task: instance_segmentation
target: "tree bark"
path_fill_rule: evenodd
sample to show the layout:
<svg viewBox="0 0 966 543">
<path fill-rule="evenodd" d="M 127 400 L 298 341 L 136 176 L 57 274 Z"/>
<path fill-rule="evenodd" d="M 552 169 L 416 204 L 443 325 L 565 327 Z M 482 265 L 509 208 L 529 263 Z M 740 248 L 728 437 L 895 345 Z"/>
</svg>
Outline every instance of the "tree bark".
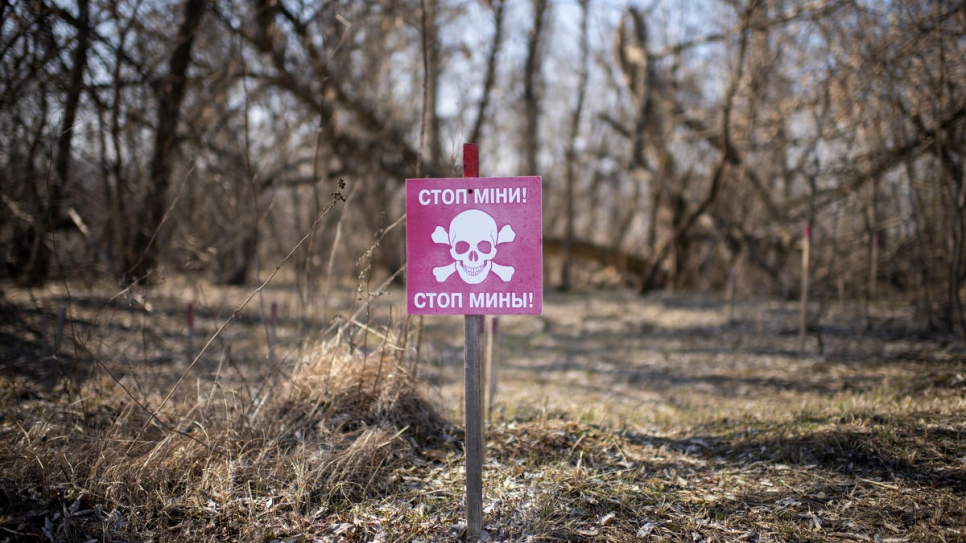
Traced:
<svg viewBox="0 0 966 543">
<path fill-rule="evenodd" d="M 159 83 L 157 121 L 150 171 L 148 196 L 141 206 L 143 222 L 137 232 L 131 249 L 127 254 L 124 282 L 128 283 L 144 279 L 157 266 L 158 245 L 155 241 L 163 220 L 167 202 L 165 195 L 170 183 L 172 157 L 177 147 L 177 130 L 181 106 L 187 85 L 187 72 L 191 62 L 192 49 L 197 30 L 203 17 L 206 4 L 204 0 L 185 0 L 182 20 L 177 31 L 175 47 L 168 60 L 168 71 Z"/>
<path fill-rule="evenodd" d="M 438 0 L 423 0 L 421 3 L 423 63 L 424 75 L 423 104 L 421 128 L 421 140 L 419 148 L 420 160 L 425 161 L 432 165 L 429 169 L 436 169 L 442 161 L 442 150 L 439 118 L 437 112 L 439 77 L 441 71 L 438 12 L 439 4 Z"/>
<path fill-rule="evenodd" d="M 34 285 L 41 283 L 49 277 L 51 251 L 46 241 L 47 235 L 57 230 L 61 226 L 66 195 L 66 190 L 69 184 L 70 160 L 75 125 L 84 84 L 83 77 L 86 70 L 90 38 L 89 18 L 90 14 L 90 0 L 79 0 L 76 22 L 77 33 L 64 104 L 64 112 L 60 124 L 54 161 L 54 178 L 48 182 L 46 206 L 42 206 L 43 214 L 29 230 L 29 234 L 32 238 L 29 256 L 18 278 L 22 283 Z"/>
<path fill-rule="evenodd" d="M 493 5 L 494 15 L 494 34 L 488 58 L 486 74 L 484 80 L 482 94 L 478 108 L 477 116 L 472 129 L 469 141 L 479 145 L 482 134 L 482 127 L 486 117 L 490 98 L 495 82 L 497 58 L 502 44 L 505 0 L 495 0 Z"/>
<path fill-rule="evenodd" d="M 524 92 L 523 101 L 524 115 L 522 163 L 522 171 L 524 175 L 536 175 L 538 171 L 539 136 L 540 100 L 540 91 L 542 63 L 542 45 L 546 31 L 545 24 L 550 10 L 548 0 L 533 0 L 533 25 L 528 39 L 526 60 L 524 71 Z"/>
<path fill-rule="evenodd" d="M 589 0 L 580 0 L 582 12 L 581 23 L 580 51 L 581 55 L 576 104 L 571 120 L 566 159 L 566 179 L 565 202 L 566 212 L 565 221 L 565 230 L 563 242 L 561 275 L 559 289 L 566 292 L 572 288 L 572 270 L 571 247 L 574 236 L 574 224 L 575 220 L 574 197 L 576 178 L 576 162 L 577 156 L 576 142 L 579 132 L 584 106 L 586 89 L 588 77 L 589 53 L 588 27 L 589 11 Z"/>
<path fill-rule="evenodd" d="M 78 0 L 78 8 L 77 43 L 74 53 L 60 134 L 58 138 L 57 153 L 55 167 L 55 181 L 50 191 L 49 214 L 48 218 L 51 227 L 55 228 L 60 219 L 64 195 L 68 182 L 72 141 L 79 103 L 83 87 L 83 77 L 87 64 L 87 56 L 90 40 L 89 18 L 90 4 L 89 0 Z"/>
<path fill-rule="evenodd" d="M 751 19 L 755 9 L 759 6 L 759 2 L 753 1 L 746 8 L 742 17 L 742 25 L 736 61 L 726 93 L 721 116 L 721 155 L 711 178 L 708 190 L 704 198 L 694 210 L 682 216 L 680 222 L 676 220 L 672 239 L 664 244 L 660 252 L 652 258 L 650 269 L 642 279 L 641 294 L 645 293 L 654 287 L 662 262 L 673 250 L 678 248 L 676 244 L 683 243 L 688 233 L 700 216 L 704 213 L 716 202 L 728 167 L 737 161 L 731 138 L 731 119 L 736 96 L 743 73 L 748 44 L 748 33 Z"/>
<path fill-rule="evenodd" d="M 920 303 L 922 314 L 930 329 L 934 326 L 931 297 L 930 292 L 931 286 L 929 265 L 926 253 L 926 242 L 923 232 L 923 227 L 920 215 L 920 204 L 915 179 L 915 168 L 911 160 L 906 162 L 906 179 L 909 192 L 910 207 L 917 248 L 916 258 L 917 258 L 916 266 L 919 272 L 921 287 L 921 298 Z"/>
</svg>

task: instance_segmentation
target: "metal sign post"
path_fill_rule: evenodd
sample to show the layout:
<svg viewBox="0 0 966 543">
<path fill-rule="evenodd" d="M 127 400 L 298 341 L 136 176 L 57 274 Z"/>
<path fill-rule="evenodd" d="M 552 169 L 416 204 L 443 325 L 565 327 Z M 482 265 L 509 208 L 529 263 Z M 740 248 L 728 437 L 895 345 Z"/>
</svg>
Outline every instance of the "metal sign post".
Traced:
<svg viewBox="0 0 966 543">
<path fill-rule="evenodd" d="M 467 541 L 475 541 L 480 538 L 482 530 L 482 468 L 485 437 L 482 414 L 482 390 L 480 356 L 480 332 L 483 320 L 483 315 L 464 315 L 464 322 L 465 444 Z M 479 178 L 479 167 L 478 145 L 471 143 L 463 145 L 463 177 Z"/>
</svg>

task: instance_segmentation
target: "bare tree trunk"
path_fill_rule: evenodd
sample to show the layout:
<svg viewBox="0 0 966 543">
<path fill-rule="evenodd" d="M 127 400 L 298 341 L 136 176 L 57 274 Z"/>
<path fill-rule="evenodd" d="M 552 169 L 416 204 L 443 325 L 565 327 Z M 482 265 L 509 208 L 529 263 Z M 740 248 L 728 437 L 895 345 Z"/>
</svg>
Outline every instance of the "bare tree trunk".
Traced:
<svg viewBox="0 0 966 543">
<path fill-rule="evenodd" d="M 953 160 L 946 160 L 946 169 L 950 170 L 944 175 L 947 179 L 947 184 L 954 208 L 953 221 L 949 234 L 948 283 L 948 300 L 946 316 L 946 322 L 948 330 L 953 331 L 958 323 L 962 335 L 966 338 L 966 320 L 959 291 L 962 259 L 964 250 L 964 233 L 966 233 L 966 185 L 966 169 Z"/>
<path fill-rule="evenodd" d="M 648 144 L 659 149 L 664 163 L 658 171 L 652 173 L 649 194 L 650 202 L 646 246 L 647 254 L 654 255 L 657 239 L 658 213 L 663 203 L 665 190 L 664 185 L 671 156 L 659 141 L 648 141 L 649 136 L 660 135 L 661 127 L 655 125 L 652 95 L 654 80 L 653 58 L 649 50 L 647 25 L 642 12 L 633 8 L 627 8 L 622 16 L 617 33 L 617 55 L 626 83 L 637 106 L 637 116 L 631 138 L 631 155 L 629 169 L 635 188 L 635 201 L 645 181 L 648 167 L 645 151 Z M 618 224 L 614 247 L 618 247 L 627 233 L 636 212 L 636 200 L 627 215 Z"/>
<path fill-rule="evenodd" d="M 483 124 L 486 118 L 490 97 L 495 84 L 497 57 L 502 44 L 505 0 L 493 0 L 492 7 L 494 11 L 494 34 L 488 58 L 486 74 L 484 80 L 482 94 L 478 108 L 477 115 L 470 137 L 469 142 L 480 144 Z"/>
<path fill-rule="evenodd" d="M 934 326 L 932 310 L 930 278 L 928 261 L 926 255 L 926 242 L 923 235 L 923 228 L 920 216 L 919 201 L 915 180 L 916 176 L 914 167 L 911 161 L 906 161 L 906 179 L 909 192 L 910 206 L 915 236 L 915 243 L 917 247 L 917 259 L 916 266 L 919 272 L 921 288 L 920 310 L 930 329 Z"/>
<path fill-rule="evenodd" d="M 938 168 L 941 184 L 945 185 L 948 195 L 953 207 L 952 224 L 949 232 L 948 287 L 948 300 L 945 317 L 947 329 L 952 332 L 958 323 L 962 337 L 966 338 L 966 320 L 959 292 L 961 267 L 966 233 L 966 169 L 961 151 L 963 143 L 951 126 L 944 131 L 941 124 L 937 127 L 934 139 L 934 148 L 940 164 Z M 939 54 L 939 104 L 943 102 L 947 72 L 947 56 L 945 50 L 945 41 L 940 34 Z M 950 136 L 955 139 L 947 145 L 945 139 Z"/>
<path fill-rule="evenodd" d="M 160 82 L 158 111 L 153 154 L 150 167 L 149 194 L 146 201 L 141 204 L 143 222 L 136 233 L 132 248 L 127 255 L 125 282 L 131 282 L 143 278 L 153 270 L 157 263 L 158 245 L 154 242 L 163 219 L 167 201 L 165 197 L 170 181 L 172 156 L 176 149 L 176 135 L 181 105 L 187 85 L 186 74 L 191 61 L 192 49 L 196 32 L 204 14 L 206 2 L 202 0 L 185 0 L 183 17 L 178 29 L 174 48 L 168 60 L 168 73 Z"/>
<path fill-rule="evenodd" d="M 526 61 L 524 71 L 524 92 L 523 101 L 524 115 L 523 138 L 523 157 L 522 172 L 526 175 L 536 175 L 538 171 L 540 100 L 541 94 L 542 46 L 546 29 L 545 23 L 549 15 L 550 9 L 548 0 L 533 0 L 533 25 L 528 39 Z"/>
<path fill-rule="evenodd" d="M 442 161 L 442 149 L 439 118 L 437 113 L 440 67 L 440 52 L 438 10 L 439 0 L 421 0 L 421 4 L 424 81 L 424 89 L 421 131 L 420 157 L 431 165 L 430 169 L 437 169 Z"/>
<path fill-rule="evenodd" d="M 566 215 L 565 231 L 562 248 L 562 264 L 559 290 L 566 291 L 572 289 L 571 278 L 571 246 L 573 241 L 575 213 L 574 204 L 574 191 L 576 180 L 576 142 L 579 132 L 584 104 L 588 76 L 589 54 L 588 24 L 589 16 L 589 0 L 579 0 L 582 9 L 580 46 L 581 62 L 578 79 L 577 100 L 571 121 L 566 158 L 566 193 L 565 197 Z"/>
<path fill-rule="evenodd" d="M 47 278 L 50 270 L 50 249 L 46 242 L 47 234 L 56 231 L 61 225 L 67 189 L 69 183 L 70 161 L 75 124 L 84 83 L 83 77 L 86 70 L 90 36 L 89 20 L 90 12 L 90 0 L 79 0 L 77 18 L 75 24 L 77 31 L 77 42 L 73 53 L 72 64 L 67 85 L 63 116 L 60 123 L 54 162 L 54 176 L 52 182 L 48 182 L 48 191 L 46 205 L 42 207 L 43 214 L 27 234 L 32 237 L 31 250 L 19 277 L 25 284 L 39 284 Z"/>
<path fill-rule="evenodd" d="M 126 230 L 127 221 L 125 211 L 127 197 L 124 193 L 126 183 L 124 178 L 121 122 L 122 92 L 121 77 L 123 61 L 123 53 L 127 39 L 127 32 L 123 31 L 118 38 L 117 51 L 112 72 L 113 85 L 110 118 L 110 137 L 111 145 L 114 155 L 110 165 L 110 170 L 114 182 L 114 186 L 110 196 L 110 212 L 107 219 L 105 236 L 108 244 L 112 249 L 113 259 L 112 272 L 116 275 L 122 274 L 125 264 L 127 243 Z"/>
<path fill-rule="evenodd" d="M 868 242 L 867 253 L 868 268 L 867 301 L 867 308 L 866 313 L 868 316 L 868 306 L 872 304 L 876 296 L 878 268 L 878 200 L 878 187 L 880 180 L 877 178 L 870 181 L 870 198 L 868 203 L 867 222 L 867 238 Z"/>
<path fill-rule="evenodd" d="M 672 237 L 654 257 L 649 268 L 644 273 L 641 284 L 641 294 L 653 288 L 663 260 L 670 254 L 679 248 L 679 244 L 686 243 L 686 236 L 701 215 L 707 211 L 717 200 L 728 167 L 737 161 L 736 152 L 731 140 L 732 117 L 735 100 L 743 74 L 748 45 L 748 34 L 752 17 L 761 2 L 751 1 L 742 14 L 742 21 L 737 54 L 728 87 L 725 94 L 721 117 L 721 155 L 710 180 L 710 185 L 704 198 L 692 212 L 682 214 L 682 219 L 675 222 Z"/>
<path fill-rule="evenodd" d="M 73 57 L 68 90 L 65 102 L 64 115 L 58 140 L 55 168 L 55 182 L 51 188 L 48 219 L 54 229 L 60 220 L 64 194 L 68 182 L 73 135 L 83 84 L 83 76 L 86 70 L 90 35 L 89 22 L 90 4 L 89 0 L 78 0 L 77 43 Z"/>
</svg>

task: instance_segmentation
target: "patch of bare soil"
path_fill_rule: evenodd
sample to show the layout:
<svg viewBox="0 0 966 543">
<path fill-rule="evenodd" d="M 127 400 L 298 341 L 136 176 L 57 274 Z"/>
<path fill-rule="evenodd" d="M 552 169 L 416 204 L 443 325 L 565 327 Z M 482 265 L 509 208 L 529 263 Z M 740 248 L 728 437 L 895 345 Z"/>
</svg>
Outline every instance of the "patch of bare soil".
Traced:
<svg viewBox="0 0 966 543">
<path fill-rule="evenodd" d="M 272 287 L 238 310 L 251 293 L 172 279 L 164 289 L 123 292 L 81 287 L 25 292 L 6 287 L 0 312 L 0 540 L 460 541 L 465 538 L 462 438 L 462 318 L 404 319 L 401 292 L 380 293 L 369 307 L 359 305 L 371 292 L 345 288 L 327 304 L 307 303 L 294 288 Z M 928 330 L 900 305 L 830 306 L 812 320 L 804 354 L 798 354 L 797 304 L 761 299 L 739 300 L 733 311 L 714 297 L 663 294 L 642 298 L 626 291 L 549 294 L 541 317 L 500 317 L 498 388 L 488 429 L 484 482 L 484 539 L 491 541 L 947 541 L 966 540 L 966 355 L 954 338 Z M 197 318 L 192 355 L 209 343 L 201 357 L 188 356 L 185 307 L 190 302 Z M 59 306 L 67 311 L 59 350 L 53 349 Z"/>
</svg>

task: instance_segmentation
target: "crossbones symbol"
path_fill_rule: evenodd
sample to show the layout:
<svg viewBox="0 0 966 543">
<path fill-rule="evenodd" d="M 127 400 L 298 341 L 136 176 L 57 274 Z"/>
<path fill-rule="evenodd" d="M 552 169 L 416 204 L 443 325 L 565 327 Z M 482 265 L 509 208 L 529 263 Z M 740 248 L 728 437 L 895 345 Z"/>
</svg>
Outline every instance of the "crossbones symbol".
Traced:
<svg viewBox="0 0 966 543">
<path fill-rule="evenodd" d="M 503 266 L 492 261 L 497 251 L 497 244 L 512 242 L 515 238 L 515 232 L 508 224 L 498 231 L 496 221 L 488 214 L 479 210 L 472 209 L 460 213 L 451 221 L 448 232 L 441 226 L 437 226 L 431 237 L 435 243 L 450 245 L 450 254 L 454 262 L 445 266 L 435 267 L 433 272 L 438 282 L 443 282 L 455 272 L 468 284 L 478 284 L 484 281 L 491 271 L 505 282 L 509 282 L 515 270 L 512 266 Z"/>
</svg>

